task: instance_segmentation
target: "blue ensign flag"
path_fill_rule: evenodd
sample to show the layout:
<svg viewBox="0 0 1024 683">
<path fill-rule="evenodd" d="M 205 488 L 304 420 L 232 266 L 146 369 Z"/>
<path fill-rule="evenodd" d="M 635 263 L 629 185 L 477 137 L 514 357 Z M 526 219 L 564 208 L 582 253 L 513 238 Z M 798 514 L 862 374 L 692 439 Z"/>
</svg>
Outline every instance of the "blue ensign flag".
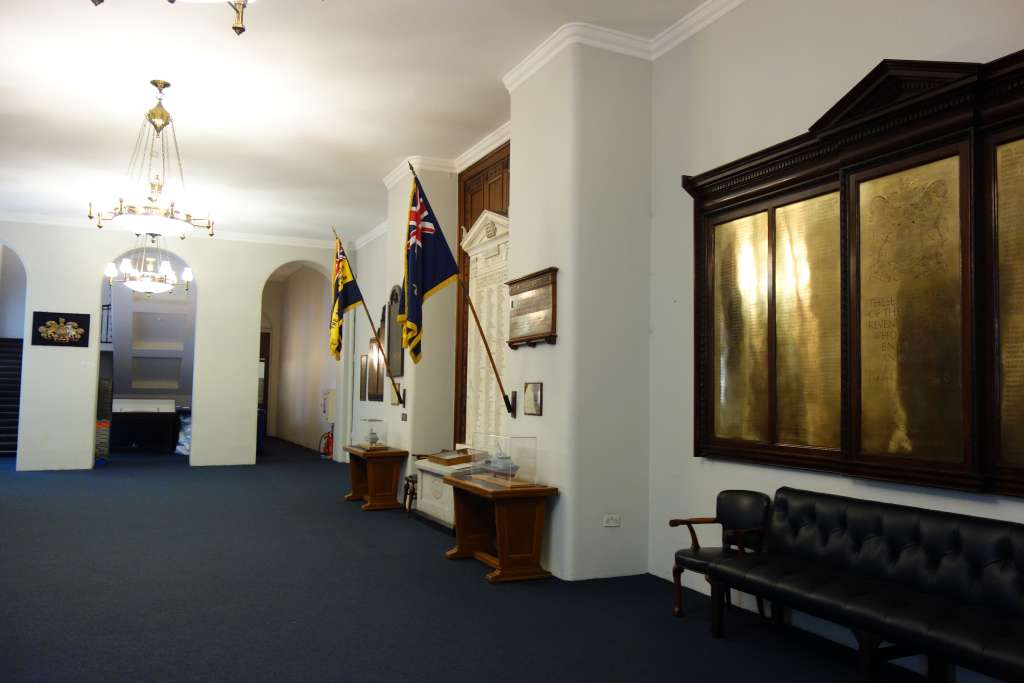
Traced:
<svg viewBox="0 0 1024 683">
<path fill-rule="evenodd" d="M 458 267 L 436 217 L 431 208 L 419 179 L 414 175 L 411 194 L 407 238 L 405 245 L 405 274 L 403 286 L 403 300 L 400 304 L 398 320 L 403 326 L 403 347 L 407 348 L 414 362 L 418 363 L 422 353 L 423 318 L 422 309 L 424 302 L 458 277 Z"/>
</svg>

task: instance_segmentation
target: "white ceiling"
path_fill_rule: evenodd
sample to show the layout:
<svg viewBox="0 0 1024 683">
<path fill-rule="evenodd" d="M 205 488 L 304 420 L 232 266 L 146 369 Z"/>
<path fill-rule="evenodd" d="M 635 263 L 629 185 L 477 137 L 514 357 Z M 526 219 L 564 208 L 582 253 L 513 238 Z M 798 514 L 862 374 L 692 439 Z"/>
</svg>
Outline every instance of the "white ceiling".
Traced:
<svg viewBox="0 0 1024 683">
<path fill-rule="evenodd" d="M 409 154 L 452 159 L 509 119 L 509 97 L 500 78 L 558 27 L 569 22 L 586 22 L 650 38 L 692 11 L 701 0 L 258 0 L 247 11 L 248 32 L 237 38 L 230 29 L 232 11 L 224 4 L 170 4 L 161 0 L 109 0 L 95 8 L 89 0 L 0 0 L 0 164 L 0 218 L 89 225 L 85 215 L 89 199 L 106 205 L 115 199 L 107 188 L 119 186 L 143 113 L 154 101 L 150 80 L 158 77 L 173 83 L 164 102 L 174 117 L 192 201 L 213 211 L 219 230 L 264 237 L 327 239 L 332 223 L 349 239 L 363 234 L 384 219 L 384 176 Z"/>
</svg>

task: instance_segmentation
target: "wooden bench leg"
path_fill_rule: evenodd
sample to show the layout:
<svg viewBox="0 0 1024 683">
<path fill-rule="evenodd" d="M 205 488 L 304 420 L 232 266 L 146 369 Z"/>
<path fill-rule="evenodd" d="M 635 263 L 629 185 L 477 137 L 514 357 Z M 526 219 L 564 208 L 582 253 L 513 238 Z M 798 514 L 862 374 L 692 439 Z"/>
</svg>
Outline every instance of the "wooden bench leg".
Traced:
<svg viewBox="0 0 1024 683">
<path fill-rule="evenodd" d="M 677 617 L 681 617 L 685 614 L 683 609 L 682 600 L 682 593 L 681 576 L 684 570 L 675 564 L 672 571 L 674 586 L 675 605 L 673 609 L 673 615 Z"/>
<path fill-rule="evenodd" d="M 927 671 L 929 683 L 953 683 L 955 670 L 953 666 L 946 660 L 940 657 L 929 655 L 927 658 Z"/>
<path fill-rule="evenodd" d="M 723 617 L 727 587 L 721 583 L 712 581 L 711 586 L 712 607 L 711 624 L 712 637 L 716 638 L 720 638 L 724 637 Z"/>
<path fill-rule="evenodd" d="M 881 640 L 878 636 L 866 632 L 856 631 L 855 635 L 859 644 L 860 664 L 862 679 L 866 683 L 874 683 L 878 678 L 880 662 L 879 651 Z"/>
</svg>

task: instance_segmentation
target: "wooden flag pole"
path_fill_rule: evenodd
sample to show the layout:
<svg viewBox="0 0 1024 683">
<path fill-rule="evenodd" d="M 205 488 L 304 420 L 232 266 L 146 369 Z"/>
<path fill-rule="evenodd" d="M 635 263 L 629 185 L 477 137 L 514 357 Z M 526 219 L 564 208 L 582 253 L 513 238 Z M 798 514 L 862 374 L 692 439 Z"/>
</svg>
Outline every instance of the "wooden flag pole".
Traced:
<svg viewBox="0 0 1024 683">
<path fill-rule="evenodd" d="M 457 276 L 457 280 L 470 309 L 482 343 L 486 351 L 489 362 L 496 380 L 508 414 L 514 419 L 516 418 L 516 402 L 514 398 L 510 398 L 506 391 L 497 367 L 488 341 L 481 324 L 474 304 L 471 298 L 461 272 Z M 418 176 L 411 162 L 407 161 L 410 171 L 414 178 L 418 180 Z"/>
<path fill-rule="evenodd" d="M 381 354 L 387 376 L 391 382 L 395 393 L 401 406 L 405 408 L 404 397 L 401 393 L 398 385 L 391 373 L 387 356 L 382 345 L 378 331 L 374 323 L 371 315 L 365 302 L 365 298 L 361 295 L 360 300 L 372 331 L 375 342 Z M 356 276 L 352 267 L 351 261 L 349 261 L 349 267 L 352 274 L 353 282 L 357 282 Z M 341 245 L 341 240 L 332 225 L 332 233 Z"/>
</svg>

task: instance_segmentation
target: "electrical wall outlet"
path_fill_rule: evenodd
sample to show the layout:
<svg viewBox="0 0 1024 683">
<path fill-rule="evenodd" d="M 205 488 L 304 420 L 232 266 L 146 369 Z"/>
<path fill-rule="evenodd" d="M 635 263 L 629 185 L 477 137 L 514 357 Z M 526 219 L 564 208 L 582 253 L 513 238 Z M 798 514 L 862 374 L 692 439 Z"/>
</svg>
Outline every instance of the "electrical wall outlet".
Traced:
<svg viewBox="0 0 1024 683">
<path fill-rule="evenodd" d="M 621 527 L 621 516 L 618 514 L 607 514 L 604 516 L 603 525 L 605 527 Z"/>
</svg>

